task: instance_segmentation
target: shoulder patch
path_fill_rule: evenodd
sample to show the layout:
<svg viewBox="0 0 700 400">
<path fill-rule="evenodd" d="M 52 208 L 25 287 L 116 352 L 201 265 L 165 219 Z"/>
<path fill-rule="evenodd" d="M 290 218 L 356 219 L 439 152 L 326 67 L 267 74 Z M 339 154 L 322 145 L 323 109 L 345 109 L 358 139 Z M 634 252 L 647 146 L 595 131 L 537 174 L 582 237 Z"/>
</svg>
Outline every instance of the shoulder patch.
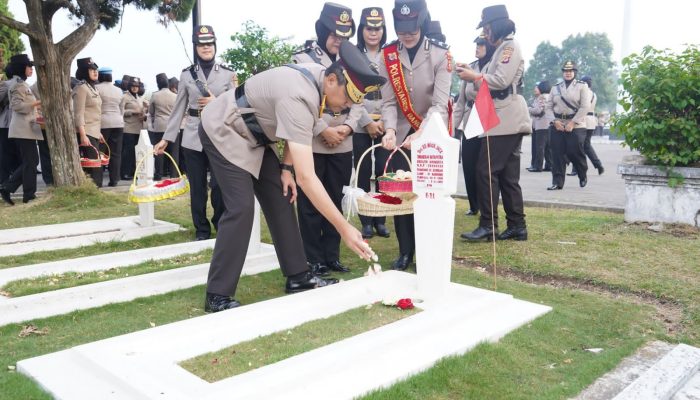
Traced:
<svg viewBox="0 0 700 400">
<path fill-rule="evenodd" d="M 220 68 L 233 72 L 235 72 L 235 70 L 234 70 L 228 66 L 223 64 L 219 64 Z"/>
<path fill-rule="evenodd" d="M 501 57 L 500 63 L 505 64 L 509 63 L 511 57 L 513 53 L 514 49 L 512 46 L 506 46 L 503 51 Z"/>
<path fill-rule="evenodd" d="M 299 54 L 307 53 L 313 50 L 309 47 L 305 47 L 293 52 L 294 55 Z"/>
<path fill-rule="evenodd" d="M 431 38 L 427 38 L 427 39 L 431 44 L 443 49 L 447 50 L 451 47 L 450 46 L 443 42 L 441 42 Z"/>
</svg>

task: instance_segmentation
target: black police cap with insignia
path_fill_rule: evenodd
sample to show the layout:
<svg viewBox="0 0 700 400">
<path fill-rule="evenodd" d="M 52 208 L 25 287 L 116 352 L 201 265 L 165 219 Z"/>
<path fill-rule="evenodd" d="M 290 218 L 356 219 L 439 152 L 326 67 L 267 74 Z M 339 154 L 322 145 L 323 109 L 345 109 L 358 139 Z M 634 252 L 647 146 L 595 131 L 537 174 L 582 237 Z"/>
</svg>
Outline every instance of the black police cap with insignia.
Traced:
<svg viewBox="0 0 700 400">
<path fill-rule="evenodd" d="M 425 0 L 396 0 L 392 12 L 394 19 L 395 32 L 416 32 L 424 23 L 429 16 Z"/>
<path fill-rule="evenodd" d="M 385 83 L 386 79 L 381 76 L 372 68 L 369 60 L 356 46 L 347 41 L 343 41 L 340 46 L 339 54 L 340 58 L 339 62 L 344 69 L 344 74 L 347 81 L 346 86 L 348 95 L 354 103 L 361 103 L 365 94 L 380 90 L 381 85 Z"/>
<path fill-rule="evenodd" d="M 481 22 L 478 24 L 477 29 L 482 28 L 483 26 L 500 19 L 508 19 L 509 17 L 507 10 L 505 5 L 495 5 L 493 6 L 485 7 L 482 11 Z"/>
<path fill-rule="evenodd" d="M 10 57 L 10 64 L 16 65 L 19 66 L 34 66 L 34 62 L 30 60 L 27 54 L 17 54 Z"/>
<path fill-rule="evenodd" d="M 385 20 L 384 16 L 383 9 L 379 7 L 370 7 L 362 10 L 361 16 L 359 24 L 364 26 L 376 28 L 383 27 L 385 24 Z"/>
<path fill-rule="evenodd" d="M 574 62 L 570 60 L 567 60 L 563 65 L 561 69 L 563 71 L 578 71 Z"/>
<path fill-rule="evenodd" d="M 93 69 L 97 70 L 98 69 L 98 65 L 93 61 L 91 57 L 86 57 L 88 58 L 77 59 L 76 62 L 78 69 Z"/>
<path fill-rule="evenodd" d="M 194 29 L 192 38 L 193 44 L 215 44 L 216 38 L 214 31 L 212 27 L 208 25 L 199 25 Z"/>
<path fill-rule="evenodd" d="M 142 83 L 139 77 L 131 77 L 129 81 L 129 86 L 134 87 L 132 86 L 136 86 L 140 87 L 141 83 Z"/>
<path fill-rule="evenodd" d="M 318 20 L 318 22 L 325 26 L 329 31 L 342 38 L 349 38 L 353 36 L 355 31 L 355 23 L 352 17 L 352 10 L 348 7 L 336 3 L 326 2 L 324 5 Z"/>
</svg>

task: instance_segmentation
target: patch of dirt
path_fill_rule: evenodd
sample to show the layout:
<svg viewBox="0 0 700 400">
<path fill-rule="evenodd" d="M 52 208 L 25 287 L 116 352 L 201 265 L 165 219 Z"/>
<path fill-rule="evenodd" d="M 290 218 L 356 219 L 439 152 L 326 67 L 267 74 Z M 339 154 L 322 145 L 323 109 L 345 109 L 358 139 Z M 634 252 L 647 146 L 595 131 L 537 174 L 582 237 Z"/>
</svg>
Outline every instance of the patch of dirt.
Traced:
<svg viewBox="0 0 700 400">
<path fill-rule="evenodd" d="M 679 238 L 688 238 L 693 239 L 700 238 L 700 228 L 684 224 L 671 224 L 659 223 L 655 224 L 640 222 L 628 224 L 628 225 L 641 227 L 651 231 L 663 234 L 667 234 Z"/>
<path fill-rule="evenodd" d="M 683 305 L 674 299 L 662 296 L 660 297 L 648 292 L 633 291 L 588 279 L 577 278 L 548 274 L 538 274 L 521 271 L 507 266 L 498 266 L 497 271 L 498 276 L 504 278 L 530 284 L 547 286 L 557 288 L 580 290 L 615 299 L 623 299 L 634 303 L 653 306 L 656 310 L 655 319 L 664 326 L 668 335 L 672 337 L 680 334 L 683 329 Z M 482 273 L 492 275 L 494 270 L 490 264 L 486 264 L 464 257 L 453 257 L 453 264 L 458 267 L 472 269 Z"/>
</svg>

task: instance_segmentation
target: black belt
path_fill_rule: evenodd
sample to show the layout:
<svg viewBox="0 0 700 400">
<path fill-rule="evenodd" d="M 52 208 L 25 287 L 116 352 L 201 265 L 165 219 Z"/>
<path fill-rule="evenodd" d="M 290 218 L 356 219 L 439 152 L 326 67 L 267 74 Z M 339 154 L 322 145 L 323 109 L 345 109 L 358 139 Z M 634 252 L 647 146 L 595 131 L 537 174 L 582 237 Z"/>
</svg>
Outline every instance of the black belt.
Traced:
<svg viewBox="0 0 700 400">
<path fill-rule="evenodd" d="M 594 113 L 592 112 L 587 113 L 588 116 L 594 116 Z"/>
<path fill-rule="evenodd" d="M 513 89 L 511 84 L 508 88 L 500 90 L 490 90 L 491 97 L 496 99 L 503 100 L 513 93 Z"/>
<path fill-rule="evenodd" d="M 555 118 L 560 119 L 566 119 L 564 120 L 572 119 L 576 115 L 574 114 L 560 114 L 554 113 Z"/>
<path fill-rule="evenodd" d="M 350 110 L 349 108 L 346 108 L 341 111 L 337 113 L 332 111 L 332 110 L 325 108 L 327 109 L 324 109 L 323 113 L 334 117 L 339 117 L 337 116 L 349 114 Z"/>
<path fill-rule="evenodd" d="M 193 109 L 189 108 L 188 111 L 189 116 L 191 116 L 201 118 L 201 110 L 199 109 Z"/>
<path fill-rule="evenodd" d="M 253 136 L 255 137 L 258 146 L 266 146 L 276 142 L 269 139 L 264 132 L 254 113 L 250 112 L 250 113 L 241 114 L 244 122 Z M 236 102 L 239 108 L 251 108 L 250 104 L 248 103 L 243 84 L 237 87 L 235 91 Z"/>
</svg>

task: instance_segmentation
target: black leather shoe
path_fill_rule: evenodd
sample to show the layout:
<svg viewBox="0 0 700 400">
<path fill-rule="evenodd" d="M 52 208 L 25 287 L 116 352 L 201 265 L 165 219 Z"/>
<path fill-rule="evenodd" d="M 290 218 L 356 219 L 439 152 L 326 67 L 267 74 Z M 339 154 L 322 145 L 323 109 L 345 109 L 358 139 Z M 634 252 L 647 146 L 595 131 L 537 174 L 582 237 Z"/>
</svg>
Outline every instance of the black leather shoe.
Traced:
<svg viewBox="0 0 700 400">
<path fill-rule="evenodd" d="M 372 226 L 370 225 L 363 225 L 362 228 L 361 232 L 363 239 L 370 239 L 374 236 L 374 232 Z"/>
<path fill-rule="evenodd" d="M 116 187 L 118 184 L 118 182 L 110 181 L 108 184 L 109 187 Z"/>
<path fill-rule="evenodd" d="M 580 187 L 583 188 L 587 185 L 587 178 L 585 178 L 580 180 Z"/>
<path fill-rule="evenodd" d="M 551 172 L 551 168 L 547 167 L 546 167 L 541 170 L 544 172 Z"/>
<path fill-rule="evenodd" d="M 1 188 L 0 191 L 0 195 L 4 201 L 8 204 L 12 206 L 15 204 L 13 200 L 11 198 L 10 192 L 3 188 Z"/>
<path fill-rule="evenodd" d="M 350 269 L 341 264 L 340 262 L 336 260 L 337 261 L 327 262 L 326 264 L 327 268 L 331 269 L 330 270 L 339 272 L 344 273 L 350 272 Z"/>
<path fill-rule="evenodd" d="M 386 238 L 390 237 L 390 232 L 386 225 L 382 223 L 379 223 L 374 226 L 376 232 L 378 236 Z"/>
<path fill-rule="evenodd" d="M 471 210 L 471 209 L 466 212 L 465 211 L 465 216 L 474 216 L 478 214 L 478 210 Z"/>
<path fill-rule="evenodd" d="M 553 185 L 549 187 L 547 187 L 547 190 L 562 190 L 562 187 L 557 185 Z"/>
<path fill-rule="evenodd" d="M 603 166 L 601 165 L 597 167 L 598 173 L 600 175 L 602 175 L 603 174 L 605 170 Z"/>
<path fill-rule="evenodd" d="M 131 180 L 133 179 L 133 175 L 122 175 L 122 180 Z"/>
<path fill-rule="evenodd" d="M 509 227 L 498 236 L 498 240 L 510 240 L 523 241 L 527 240 L 528 233 L 526 227 L 522 226 L 523 227 Z"/>
<path fill-rule="evenodd" d="M 198 241 L 206 240 L 210 239 L 210 235 L 204 234 L 197 234 L 195 240 Z"/>
<path fill-rule="evenodd" d="M 568 176 L 575 176 L 579 174 L 574 170 L 570 171 L 572 172 L 567 173 Z"/>
<path fill-rule="evenodd" d="M 308 290 L 327 286 L 338 283 L 338 280 L 333 278 L 328 278 L 324 279 L 310 272 L 308 272 L 302 279 L 294 280 L 288 277 L 286 282 L 285 289 L 286 293 L 296 293 Z"/>
<path fill-rule="evenodd" d="M 23 199 L 23 203 L 26 204 L 30 202 L 31 201 L 36 199 L 36 195 L 30 195 L 32 196 L 24 197 Z"/>
<path fill-rule="evenodd" d="M 530 172 L 542 172 L 542 169 L 535 168 L 531 167 L 528 167 L 526 170 Z"/>
<path fill-rule="evenodd" d="M 317 276 L 327 276 L 330 272 L 328 266 L 322 263 L 309 263 L 309 268 L 311 273 Z"/>
<path fill-rule="evenodd" d="M 473 231 L 467 233 L 463 233 L 459 236 L 463 239 L 470 240 L 474 241 L 486 239 L 487 241 L 491 241 L 493 238 L 493 230 L 489 227 L 484 227 L 480 226 Z M 495 233 L 498 235 L 498 232 Z"/>
<path fill-rule="evenodd" d="M 410 266 L 412 257 L 407 254 L 403 254 L 405 255 L 400 255 L 397 259 L 392 262 L 391 267 L 393 270 L 404 271 Z"/>
<path fill-rule="evenodd" d="M 242 305 L 237 301 L 228 296 L 219 295 L 210 293 L 207 292 L 205 300 L 205 312 L 217 312 L 235 308 Z"/>
</svg>

